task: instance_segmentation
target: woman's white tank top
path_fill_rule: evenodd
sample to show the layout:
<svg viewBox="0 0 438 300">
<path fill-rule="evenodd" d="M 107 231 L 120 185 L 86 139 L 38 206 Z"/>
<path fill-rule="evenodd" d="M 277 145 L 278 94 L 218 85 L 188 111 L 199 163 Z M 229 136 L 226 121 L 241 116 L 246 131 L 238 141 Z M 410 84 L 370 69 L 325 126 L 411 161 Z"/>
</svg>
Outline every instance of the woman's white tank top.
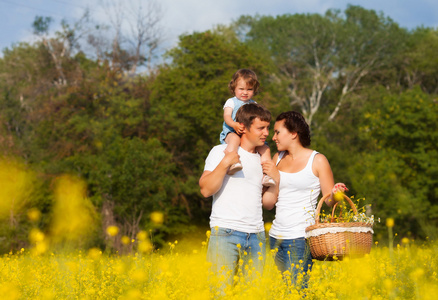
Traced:
<svg viewBox="0 0 438 300">
<path fill-rule="evenodd" d="M 276 215 L 270 230 L 269 235 L 277 239 L 292 239 L 305 237 L 305 228 L 314 224 L 314 214 L 320 192 L 320 182 L 318 177 L 314 175 L 312 168 L 314 157 L 319 152 L 313 151 L 304 169 L 295 173 L 280 172 L 280 180 L 278 200 L 276 204 Z M 286 152 L 280 152 L 276 164 L 278 165 Z"/>
</svg>

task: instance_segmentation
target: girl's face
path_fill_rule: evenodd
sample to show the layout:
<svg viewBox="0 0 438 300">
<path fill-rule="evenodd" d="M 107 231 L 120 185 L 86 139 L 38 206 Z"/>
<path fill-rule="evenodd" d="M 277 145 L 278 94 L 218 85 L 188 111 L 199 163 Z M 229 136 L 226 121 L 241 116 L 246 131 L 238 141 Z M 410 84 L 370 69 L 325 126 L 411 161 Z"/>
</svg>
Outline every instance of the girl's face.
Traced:
<svg viewBox="0 0 438 300">
<path fill-rule="evenodd" d="M 245 102 L 248 101 L 253 97 L 254 93 L 253 87 L 250 87 L 241 77 L 237 82 L 236 87 L 234 91 L 235 96 L 240 100 Z"/>
<path fill-rule="evenodd" d="M 278 151 L 283 151 L 288 150 L 289 146 L 290 146 L 292 141 L 296 135 L 296 132 L 295 134 L 288 131 L 288 130 L 284 125 L 285 120 L 280 120 L 275 123 L 274 128 L 274 135 L 272 139 L 276 144 Z"/>
</svg>

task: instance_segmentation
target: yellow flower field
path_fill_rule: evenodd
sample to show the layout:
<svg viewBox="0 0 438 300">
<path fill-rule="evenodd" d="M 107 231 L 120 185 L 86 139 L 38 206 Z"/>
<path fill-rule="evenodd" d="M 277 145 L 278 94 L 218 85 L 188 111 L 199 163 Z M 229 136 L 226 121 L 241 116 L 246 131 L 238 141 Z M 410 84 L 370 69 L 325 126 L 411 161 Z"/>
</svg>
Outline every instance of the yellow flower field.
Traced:
<svg viewBox="0 0 438 300">
<path fill-rule="evenodd" d="M 210 299 L 215 297 L 211 287 L 216 285 L 220 279 L 208 274 L 208 266 L 205 260 L 205 242 L 196 249 L 179 251 L 180 243 L 168 243 L 165 248 L 149 254 L 137 254 L 129 256 L 103 254 L 96 248 L 86 251 L 71 253 L 56 253 L 25 250 L 5 255 L 0 260 L 0 294 L 3 299 Z M 226 299 L 300 299 L 304 296 L 308 299 L 434 299 L 438 293 L 438 250 L 437 244 L 432 242 L 421 245 L 413 245 L 411 241 L 405 240 L 403 244 L 395 246 L 392 252 L 386 247 L 375 246 L 369 255 L 362 258 L 330 262 L 315 262 L 311 275 L 308 289 L 304 293 L 294 288 L 288 290 L 276 269 L 272 256 L 268 254 L 263 276 L 249 282 L 244 278 L 236 278 L 238 282 L 235 287 L 226 289 Z"/>
<path fill-rule="evenodd" d="M 36 225 L 42 213 L 32 205 L 29 195 L 35 182 L 34 174 L 11 162 L 0 161 L 8 166 L 0 169 L 2 187 L 0 195 L 0 220 L 12 228 L 18 217 L 26 213 L 32 227 L 29 231 L 29 242 L 33 247 L 4 255 L 0 259 L 0 299 L 181 299 L 211 299 L 215 298 L 236 299 L 435 299 L 438 292 L 438 243 L 430 241 L 422 244 L 414 242 L 405 237 L 400 240 L 401 244 L 392 248 L 394 219 L 390 218 L 386 220 L 391 247 L 383 247 L 377 242 L 369 254 L 362 258 L 328 262 L 315 261 L 309 282 L 309 288 L 304 291 L 283 281 L 274 263 L 272 253 L 268 252 L 262 276 L 251 270 L 251 266 L 238 264 L 243 269 L 233 278 L 237 285 L 224 288 L 225 296 L 219 295 L 216 288 L 222 286 L 224 279 L 209 273 L 209 267 L 206 261 L 206 242 L 203 237 L 191 239 L 182 237 L 180 242 L 170 243 L 155 251 L 147 231 L 141 230 L 135 238 L 124 235 L 116 225 L 109 225 L 105 231 L 109 240 L 114 242 L 117 237 L 126 249 L 137 249 L 137 253 L 126 255 L 111 254 L 111 248 L 104 253 L 96 247 L 86 250 L 59 250 L 61 246 L 70 249 L 86 239 L 97 223 L 96 213 L 86 195 L 86 186 L 82 180 L 71 176 L 61 176 L 54 181 L 53 209 L 51 221 L 45 233 Z M 151 212 L 151 224 L 158 227 L 164 223 L 164 215 L 160 212 Z M 253 276 L 239 276 L 242 272 Z"/>
</svg>

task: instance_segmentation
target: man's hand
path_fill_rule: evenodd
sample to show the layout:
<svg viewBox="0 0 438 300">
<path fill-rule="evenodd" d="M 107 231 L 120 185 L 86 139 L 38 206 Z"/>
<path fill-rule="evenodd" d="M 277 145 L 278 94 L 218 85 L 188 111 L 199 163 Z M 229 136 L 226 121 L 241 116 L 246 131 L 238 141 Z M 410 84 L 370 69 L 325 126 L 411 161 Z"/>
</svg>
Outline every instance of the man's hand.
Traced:
<svg viewBox="0 0 438 300">
<path fill-rule="evenodd" d="M 232 152 L 230 152 L 226 150 L 224 150 L 225 155 L 221 163 L 229 167 L 234 164 L 240 161 L 240 157 L 236 151 Z"/>
<path fill-rule="evenodd" d="M 225 155 L 221 161 L 216 168 L 212 171 L 204 171 L 199 181 L 199 185 L 201 189 L 201 194 L 205 197 L 209 197 L 218 192 L 222 186 L 224 178 L 230 166 L 235 163 L 239 162 L 239 155 L 235 152 L 229 152 L 225 150 Z"/>
</svg>

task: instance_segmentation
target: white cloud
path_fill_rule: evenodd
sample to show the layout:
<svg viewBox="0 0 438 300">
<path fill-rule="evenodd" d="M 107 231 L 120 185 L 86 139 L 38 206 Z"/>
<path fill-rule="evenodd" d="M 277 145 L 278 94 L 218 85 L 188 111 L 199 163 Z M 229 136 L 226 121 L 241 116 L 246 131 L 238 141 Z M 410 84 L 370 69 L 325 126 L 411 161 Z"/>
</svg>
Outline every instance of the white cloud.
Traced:
<svg viewBox="0 0 438 300">
<path fill-rule="evenodd" d="M 210 29 L 219 24 L 228 24 L 242 15 L 273 15 L 303 13 L 324 13 L 330 8 L 336 8 L 343 11 L 349 3 L 378 11 L 382 11 L 403 27 L 413 28 L 423 24 L 427 27 L 438 27 L 438 1 L 432 0 L 322 0 L 236 0 L 155 0 L 161 5 L 163 12 L 163 21 L 162 25 L 167 38 L 167 44 L 174 45 L 179 35 L 196 31 L 204 31 Z M 13 2 L 0 2 L 0 18 L 2 18 L 0 41 L 0 49 L 9 46 L 14 42 L 28 40 L 32 35 L 31 25 L 36 15 L 51 16 L 56 20 L 53 25 L 59 26 L 61 19 L 65 18 L 71 22 L 80 18 L 83 13 L 85 7 L 89 7 L 93 17 L 98 21 L 108 22 L 108 17 L 100 4 L 100 0 L 64 0 L 60 1 L 50 0 L 17 0 Z M 115 0 L 125 4 L 127 0 Z M 148 0 L 140 0 L 145 4 Z"/>
</svg>

